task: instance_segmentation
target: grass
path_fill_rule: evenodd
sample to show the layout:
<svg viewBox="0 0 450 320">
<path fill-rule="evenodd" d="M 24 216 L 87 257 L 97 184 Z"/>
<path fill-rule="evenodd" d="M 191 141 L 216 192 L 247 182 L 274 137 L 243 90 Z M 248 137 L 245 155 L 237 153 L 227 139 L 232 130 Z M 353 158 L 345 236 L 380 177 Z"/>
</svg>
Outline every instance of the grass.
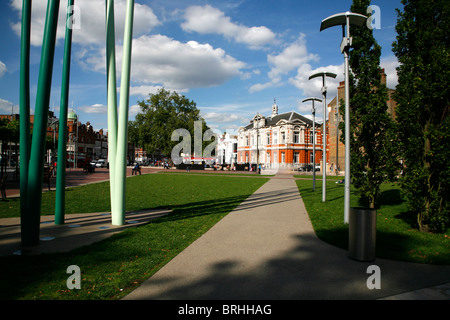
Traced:
<svg viewBox="0 0 450 320">
<path fill-rule="evenodd" d="M 419 232 L 415 222 L 415 218 L 408 215 L 406 202 L 402 197 L 399 186 L 391 184 L 384 184 L 381 189 L 382 193 L 377 211 L 376 257 L 420 263 L 437 264 L 450 264 L 450 228 L 443 234 L 436 234 Z M 335 179 L 329 179 L 327 183 L 327 201 L 322 204 L 322 183 L 316 183 L 316 191 L 312 192 L 312 180 L 300 180 L 296 181 L 317 236 L 325 242 L 347 250 L 348 246 L 348 225 L 344 223 L 344 184 L 336 184 Z M 355 207 L 361 204 L 356 190 L 351 189 L 351 206 Z"/>
<path fill-rule="evenodd" d="M 130 228 L 105 240 L 66 253 L 46 254 L 35 256 L 16 256 L 0 257 L 0 299 L 94 299 L 98 300 L 119 299 L 133 290 L 209 229 L 268 180 L 263 178 L 255 179 L 240 177 L 231 178 L 218 176 L 213 177 L 197 175 L 188 176 L 184 175 L 159 174 L 155 175 L 141 175 L 127 178 L 127 211 L 148 208 L 164 208 L 173 209 L 172 213 L 142 226 Z M 109 181 L 80 187 L 67 189 L 66 196 L 66 213 L 99 212 L 109 211 Z M 81 290 L 68 290 L 66 284 L 69 275 L 65 271 L 70 264 L 81 267 Z M 54 192 L 43 193 L 43 214 L 54 214 Z M 0 212 L 5 215 L 4 209 L 8 208 L 8 215 L 18 215 L 18 200 L 10 200 L 0 206 Z"/>
</svg>

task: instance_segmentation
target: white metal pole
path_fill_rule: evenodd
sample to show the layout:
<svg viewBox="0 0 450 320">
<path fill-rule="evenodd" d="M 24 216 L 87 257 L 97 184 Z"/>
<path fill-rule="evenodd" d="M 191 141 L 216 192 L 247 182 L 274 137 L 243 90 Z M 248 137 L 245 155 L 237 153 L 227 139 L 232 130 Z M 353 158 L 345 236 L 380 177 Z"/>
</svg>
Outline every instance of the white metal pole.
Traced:
<svg viewBox="0 0 450 320">
<path fill-rule="evenodd" d="M 326 148 L 326 89 L 327 91 L 326 84 L 326 76 L 324 73 L 323 78 L 323 85 L 322 89 L 323 101 L 323 118 L 322 135 L 323 151 L 322 156 L 323 154 L 322 161 L 323 180 L 322 183 L 322 202 L 326 202 Z"/>
<path fill-rule="evenodd" d="M 349 17 L 348 14 L 346 18 L 347 40 L 347 44 L 344 50 L 345 78 L 345 183 L 344 206 L 344 223 L 349 224 L 350 200 L 350 120 L 349 99 L 350 101 L 349 92 L 349 56 L 348 52 L 350 43 L 350 26 Z"/>
</svg>

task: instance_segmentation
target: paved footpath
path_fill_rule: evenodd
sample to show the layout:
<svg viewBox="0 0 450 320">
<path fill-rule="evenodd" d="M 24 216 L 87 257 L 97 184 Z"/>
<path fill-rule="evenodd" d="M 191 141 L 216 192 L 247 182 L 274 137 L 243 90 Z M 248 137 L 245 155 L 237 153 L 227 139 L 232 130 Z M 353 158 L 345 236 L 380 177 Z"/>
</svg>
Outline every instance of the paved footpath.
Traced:
<svg viewBox="0 0 450 320">
<path fill-rule="evenodd" d="M 273 177 L 250 197 L 177 256 L 159 271 L 123 299 L 179 299 L 186 300 L 207 299 L 211 300 L 222 299 L 360 299 L 450 299 L 450 266 L 438 266 L 408 263 L 379 259 L 369 263 L 356 261 L 348 258 L 347 251 L 328 245 L 316 237 L 295 182 L 291 174 L 279 174 Z M 371 274 L 366 272 L 369 265 L 378 265 L 381 273 L 381 289 L 369 289 L 366 283 Z"/>
</svg>

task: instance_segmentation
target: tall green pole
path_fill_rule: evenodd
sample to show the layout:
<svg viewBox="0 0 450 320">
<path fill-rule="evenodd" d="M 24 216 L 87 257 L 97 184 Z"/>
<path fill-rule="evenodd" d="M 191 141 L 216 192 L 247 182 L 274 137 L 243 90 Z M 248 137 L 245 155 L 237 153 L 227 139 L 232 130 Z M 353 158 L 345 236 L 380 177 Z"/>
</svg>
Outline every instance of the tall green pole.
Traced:
<svg viewBox="0 0 450 320">
<path fill-rule="evenodd" d="M 125 206 L 126 184 L 126 166 L 127 144 L 127 127 L 128 123 L 130 71 L 131 61 L 132 34 L 133 24 L 134 0 L 127 0 L 127 6 L 124 35 L 123 47 L 122 68 L 120 94 L 119 116 L 117 140 L 116 173 L 115 197 L 111 200 L 115 202 L 114 209 L 115 207 L 116 212 L 112 212 L 112 221 L 113 225 L 123 225 L 125 222 Z"/>
<path fill-rule="evenodd" d="M 26 245 L 34 245 L 39 243 L 39 232 L 40 216 L 42 196 L 44 154 L 45 152 L 46 130 L 47 126 L 53 65 L 58 15 L 60 0 L 49 0 L 48 2 L 41 57 L 36 100 L 33 132 L 28 175 L 28 187 L 27 200 L 30 205 L 28 209 L 31 227 L 29 231 L 30 240 Z"/>
<path fill-rule="evenodd" d="M 117 147 L 117 104 L 116 81 L 115 50 L 115 37 L 114 14 L 114 0 L 107 0 L 106 5 L 106 55 L 107 87 L 108 122 L 108 153 L 109 163 L 111 210 L 112 214 L 116 211 L 114 206 L 115 188 L 116 151 Z"/>
<path fill-rule="evenodd" d="M 21 227 L 21 237 L 22 245 L 26 246 L 34 240 L 30 237 L 32 225 L 27 205 L 28 170 L 30 147 L 30 104 L 29 71 L 30 39 L 31 13 L 31 0 L 23 0 L 22 5 L 21 47 L 20 66 L 20 172 L 23 172 L 20 176 L 20 187 Z"/>
<path fill-rule="evenodd" d="M 71 9 L 73 8 L 74 0 L 68 0 L 66 20 L 65 41 L 64 56 L 63 65 L 60 110 L 59 130 L 58 147 L 57 172 L 56 183 L 55 219 L 55 224 L 59 225 L 64 224 L 65 206 L 65 195 L 66 155 L 67 133 L 67 124 L 68 102 L 69 93 L 70 71 L 71 50 L 72 36 L 72 30 Z"/>
</svg>

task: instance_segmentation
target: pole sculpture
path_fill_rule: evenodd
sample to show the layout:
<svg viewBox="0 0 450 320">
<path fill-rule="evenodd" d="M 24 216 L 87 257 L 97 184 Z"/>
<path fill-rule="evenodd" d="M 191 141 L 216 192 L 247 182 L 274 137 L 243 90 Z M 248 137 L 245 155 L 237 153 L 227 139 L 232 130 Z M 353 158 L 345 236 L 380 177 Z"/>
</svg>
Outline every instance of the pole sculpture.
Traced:
<svg viewBox="0 0 450 320">
<path fill-rule="evenodd" d="M 31 147 L 28 160 L 27 149 L 21 157 L 21 175 L 27 175 L 27 178 L 21 178 L 21 190 L 28 190 L 21 195 L 21 212 L 22 246 L 31 246 L 39 243 L 39 233 L 40 215 L 42 196 L 43 172 L 46 133 L 50 96 L 52 75 L 55 45 L 58 15 L 60 0 L 49 0 L 47 7 L 46 18 L 42 48 L 36 100 L 33 134 L 31 143 Z M 27 83 L 29 71 L 29 62 L 27 61 L 29 50 L 29 27 L 31 11 L 31 2 L 23 1 L 23 11 L 27 11 L 23 17 L 22 22 L 22 39 L 21 78 L 23 74 L 21 81 L 21 120 L 28 115 L 28 120 L 23 121 L 22 125 L 25 126 L 29 123 L 29 104 L 26 99 L 29 99 L 29 84 Z M 20 140 L 21 148 L 28 148 L 29 142 L 29 137 L 26 129 L 21 134 Z M 28 40 L 23 38 L 28 36 Z"/>
<path fill-rule="evenodd" d="M 74 0 L 68 0 L 66 20 L 65 41 L 63 65 L 63 70 L 61 94 L 60 111 L 58 147 L 57 172 L 56 179 L 56 190 L 55 213 L 55 225 L 64 224 L 65 206 L 65 185 L 66 163 L 67 126 L 68 101 L 69 93 L 70 69 L 72 34 L 73 21 L 71 19 L 71 15 L 73 12 L 73 8 Z"/>
<path fill-rule="evenodd" d="M 327 91 L 326 80 L 327 75 L 329 77 L 336 78 L 337 74 L 326 72 L 321 72 L 312 75 L 308 78 L 310 80 L 316 77 L 322 77 L 322 86 L 323 108 L 323 116 L 322 139 L 323 148 L 322 157 L 322 170 L 323 174 L 322 193 L 322 202 L 326 202 L 326 168 L 327 164 L 326 159 L 326 95 Z"/>
<path fill-rule="evenodd" d="M 315 179 L 316 181 L 315 172 L 315 129 L 315 107 L 314 103 L 315 101 L 322 102 L 322 100 L 317 98 L 313 98 L 311 97 L 303 100 L 303 101 L 301 102 L 312 101 L 312 106 L 313 124 L 313 191 L 315 191 L 315 186 L 316 184 Z"/>
<path fill-rule="evenodd" d="M 28 167 L 30 148 L 30 105 L 29 72 L 30 39 L 31 13 L 31 0 L 24 0 L 22 4 L 21 48 L 20 66 L 20 173 L 20 188 L 21 228 L 21 237 L 22 245 L 28 245 L 35 244 L 36 238 L 30 236 L 34 227 L 27 206 Z"/>
<path fill-rule="evenodd" d="M 108 0 L 106 4 L 106 24 L 107 34 L 106 38 L 107 54 L 107 78 L 108 112 L 108 146 L 110 181 L 111 209 L 112 225 L 121 225 L 125 224 L 125 200 L 127 137 L 128 114 L 131 52 L 133 22 L 134 4 L 134 0 L 127 0 L 127 6 L 124 35 L 122 65 L 122 70 L 120 92 L 119 119 L 117 119 L 117 105 L 116 88 L 115 65 L 115 47 L 114 24 L 114 1 Z"/>
<path fill-rule="evenodd" d="M 321 23 L 320 31 L 324 30 L 330 27 L 338 25 L 342 25 L 343 37 L 340 47 L 341 51 L 344 55 L 345 81 L 345 183 L 344 206 L 344 223 L 348 224 L 349 220 L 350 204 L 350 130 L 349 89 L 349 66 L 348 62 L 349 56 L 349 50 L 352 44 L 352 39 L 350 36 L 350 25 L 361 26 L 366 24 L 367 16 L 355 13 L 347 12 L 333 15 L 323 20 Z"/>
</svg>

